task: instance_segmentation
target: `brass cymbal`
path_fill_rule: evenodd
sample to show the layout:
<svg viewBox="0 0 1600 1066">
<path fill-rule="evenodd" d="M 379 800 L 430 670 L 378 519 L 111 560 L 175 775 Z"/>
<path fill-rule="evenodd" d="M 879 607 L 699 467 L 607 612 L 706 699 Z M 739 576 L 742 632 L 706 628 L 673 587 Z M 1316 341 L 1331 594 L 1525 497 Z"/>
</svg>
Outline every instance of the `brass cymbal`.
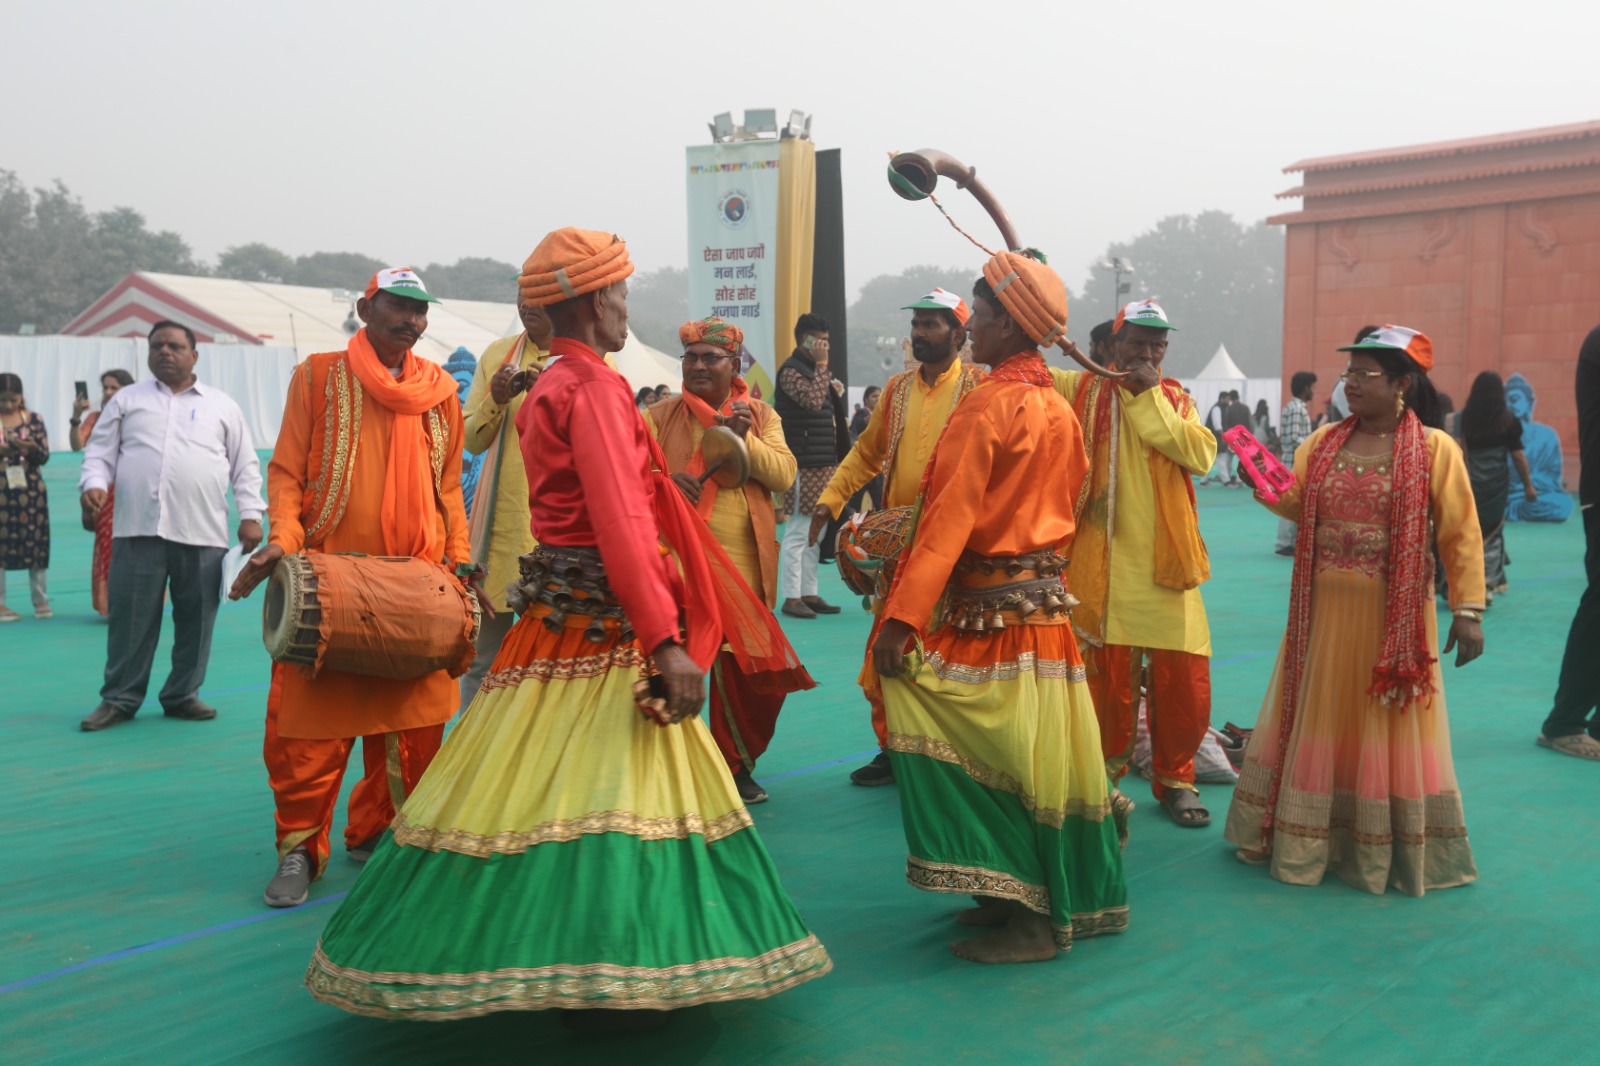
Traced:
<svg viewBox="0 0 1600 1066">
<path fill-rule="evenodd" d="M 735 488 L 743 486 L 750 476 L 750 460 L 748 448 L 743 439 L 730 429 L 721 425 L 708 428 L 702 438 L 701 451 L 707 469 L 699 480 L 713 479 L 720 488 Z"/>
</svg>

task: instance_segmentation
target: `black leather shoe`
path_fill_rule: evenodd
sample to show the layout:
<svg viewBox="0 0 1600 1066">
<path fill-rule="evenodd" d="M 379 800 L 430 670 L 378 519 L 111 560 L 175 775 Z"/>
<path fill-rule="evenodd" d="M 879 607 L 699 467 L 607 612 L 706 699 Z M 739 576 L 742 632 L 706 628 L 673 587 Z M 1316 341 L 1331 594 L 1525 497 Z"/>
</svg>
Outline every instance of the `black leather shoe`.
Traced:
<svg viewBox="0 0 1600 1066">
<path fill-rule="evenodd" d="M 213 720 L 217 715 L 216 709 L 196 699 L 178 706 L 164 709 L 165 717 L 194 721 Z"/>
<path fill-rule="evenodd" d="M 866 765 L 849 774 L 852 784 L 865 787 L 872 787 L 895 784 L 895 778 L 887 751 L 881 751 Z"/>
<path fill-rule="evenodd" d="M 802 599 L 791 599 L 784 602 L 780 609 L 783 614 L 793 617 L 807 619 L 813 619 L 817 616 L 815 611 Z"/>
<path fill-rule="evenodd" d="M 802 602 L 813 611 L 818 614 L 841 614 L 841 608 L 827 603 L 818 596 L 802 597 Z"/>
<path fill-rule="evenodd" d="M 742 768 L 733 775 L 736 788 L 743 802 L 747 805 L 757 804 L 767 801 L 769 797 L 767 791 L 754 780 L 750 772 Z"/>
<path fill-rule="evenodd" d="M 114 727 L 130 720 L 133 716 L 112 705 L 102 702 L 86 717 L 80 723 L 80 729 L 87 732 L 98 731 Z"/>
</svg>

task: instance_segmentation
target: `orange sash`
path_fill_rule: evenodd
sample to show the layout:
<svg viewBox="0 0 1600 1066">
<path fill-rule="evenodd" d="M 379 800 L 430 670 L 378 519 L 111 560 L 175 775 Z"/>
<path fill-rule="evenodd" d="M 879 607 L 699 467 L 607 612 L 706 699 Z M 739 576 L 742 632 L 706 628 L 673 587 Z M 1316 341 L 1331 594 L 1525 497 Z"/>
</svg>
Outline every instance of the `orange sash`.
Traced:
<svg viewBox="0 0 1600 1066">
<path fill-rule="evenodd" d="M 749 400 L 749 387 L 742 377 L 735 376 L 730 393 L 719 410 L 713 410 L 711 406 L 684 387 L 680 395 L 684 404 L 700 423 L 704 430 L 720 424 L 732 414 L 732 403 L 736 400 Z M 719 487 L 715 479 L 709 479 L 702 484 L 702 490 L 696 509 L 702 518 L 709 518 Z M 701 450 L 696 448 L 689 461 L 686 473 L 698 478 L 703 474 L 706 466 Z"/>
<path fill-rule="evenodd" d="M 1073 611 L 1073 626 L 1080 637 L 1097 647 L 1104 645 L 1112 536 L 1114 532 L 1119 422 L 1116 384 L 1106 379 L 1086 374 L 1080 377 L 1072 405 L 1082 427 L 1092 475 L 1084 481 L 1074 510 L 1078 529 L 1071 549 L 1070 590 L 1081 602 Z M 1156 511 L 1154 535 L 1154 584 L 1181 592 L 1195 588 L 1210 577 L 1208 553 L 1199 531 L 1196 499 L 1191 479 L 1181 466 L 1153 449 L 1149 461 Z M 1176 381 L 1163 380 L 1159 386 L 1181 417 L 1193 411 L 1193 402 Z"/>
<path fill-rule="evenodd" d="M 422 420 L 427 411 L 456 396 L 456 382 L 440 366 L 406 351 L 398 381 L 380 361 L 364 329 L 352 337 L 347 347 L 349 366 L 365 391 L 394 414 L 381 512 L 387 554 L 436 559 L 442 554 L 435 517 L 437 513 L 428 438 Z"/>
</svg>

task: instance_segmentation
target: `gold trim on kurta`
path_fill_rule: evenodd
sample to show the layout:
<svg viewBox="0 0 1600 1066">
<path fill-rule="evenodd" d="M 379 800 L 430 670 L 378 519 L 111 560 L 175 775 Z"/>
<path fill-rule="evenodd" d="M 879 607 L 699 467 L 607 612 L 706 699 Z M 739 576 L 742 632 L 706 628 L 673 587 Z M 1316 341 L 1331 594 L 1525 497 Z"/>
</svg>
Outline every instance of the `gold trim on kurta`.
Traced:
<svg viewBox="0 0 1600 1066">
<path fill-rule="evenodd" d="M 501 970 L 462 974 L 425 974 L 363 971 L 334 965 L 318 945 L 306 974 L 306 984 L 314 997 L 353 1013 L 381 1017 L 409 1011 L 421 1020 L 450 1020 L 510 1009 L 604 1008 L 665 1010 L 741 998 L 764 998 L 829 972 L 833 964 L 813 934 L 804 939 L 753 958 L 728 957 L 665 968 L 630 967 L 604 963 Z"/>
<path fill-rule="evenodd" d="M 1036 653 L 1026 652 L 1019 654 L 1017 659 L 981 667 L 949 662 L 937 651 L 927 657 L 926 662 L 938 678 L 965 684 L 983 684 L 996 681 L 1015 681 L 1024 673 L 1031 672 L 1043 679 L 1054 680 L 1064 679 L 1072 683 L 1086 681 L 1086 671 L 1083 663 L 1074 664 L 1061 660 L 1038 660 Z"/>
<path fill-rule="evenodd" d="M 708 843 L 721 840 L 754 825 L 746 808 L 739 808 L 709 820 L 696 811 L 669 817 L 645 817 L 633 812 L 617 810 L 588 813 L 575 818 L 548 821 L 524 830 L 502 832 L 491 836 L 471 833 L 460 829 L 445 829 L 411 823 L 403 811 L 395 817 L 392 827 L 396 844 L 434 851 L 448 851 L 483 859 L 496 854 L 517 854 L 541 844 L 574 841 L 586 835 L 618 833 L 644 840 L 681 840 L 700 835 Z"/>
<path fill-rule="evenodd" d="M 891 732 L 888 736 L 888 750 L 904 754 L 919 755 L 959 767 L 977 784 L 1016 796 L 1024 808 L 1033 814 L 1036 822 L 1060 829 L 1067 817 L 1078 817 L 1091 822 L 1102 821 L 1111 814 L 1110 798 L 1093 806 L 1078 799 L 1069 800 L 1064 808 L 1038 807 L 1036 799 L 1011 775 L 963 755 L 957 748 L 947 742 L 927 737 Z"/>
<path fill-rule="evenodd" d="M 352 481 L 351 474 L 359 440 L 363 395 L 359 382 L 349 372 L 347 358 L 338 358 L 331 361 L 325 386 L 325 415 L 319 476 L 307 486 L 314 496 L 320 492 L 322 499 L 320 513 L 305 529 L 305 545 L 310 546 L 320 543 L 342 520 L 348 504 Z"/>
</svg>

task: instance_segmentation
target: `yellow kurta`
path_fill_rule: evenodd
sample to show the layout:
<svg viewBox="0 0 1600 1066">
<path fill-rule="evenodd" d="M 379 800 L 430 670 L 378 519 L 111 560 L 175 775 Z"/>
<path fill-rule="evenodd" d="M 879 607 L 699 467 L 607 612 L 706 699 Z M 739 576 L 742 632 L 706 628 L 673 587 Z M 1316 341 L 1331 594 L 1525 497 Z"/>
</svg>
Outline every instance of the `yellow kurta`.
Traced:
<svg viewBox="0 0 1600 1066">
<path fill-rule="evenodd" d="M 771 590 L 764 588 L 758 549 L 747 497 L 742 490 L 718 489 L 707 523 L 713 534 L 763 603 L 769 602 Z M 793 483 L 797 473 L 797 462 L 785 441 L 781 419 L 774 413 L 767 418 L 761 435 L 749 434 L 745 438 L 751 460 L 751 479 L 772 492 L 785 492 Z M 698 450 L 705 431 L 698 420 L 690 417 L 693 450 Z M 647 430 L 654 437 L 659 437 L 658 428 L 648 408 L 643 414 Z"/>
<path fill-rule="evenodd" d="M 505 407 L 495 402 L 488 383 L 503 364 L 512 347 L 521 339 L 520 335 L 498 340 L 489 345 L 478 361 L 464 406 L 465 451 L 476 456 L 487 450 L 509 418 L 511 424 L 499 453 L 498 476 L 494 485 L 480 481 L 477 492 L 495 492 L 488 558 L 480 561 L 488 568 L 484 586 L 498 611 L 508 610 L 504 589 L 519 576 L 517 557 L 533 550 L 536 543 L 531 531 L 527 477 L 523 453 L 517 442 L 514 420 L 527 394 L 519 393 Z M 517 369 L 543 366 L 548 354 L 529 341 L 523 347 Z"/>
<path fill-rule="evenodd" d="M 1149 457 L 1156 450 L 1192 474 L 1203 475 L 1214 463 L 1218 442 L 1194 414 L 1181 417 L 1159 387 L 1135 395 L 1120 387 L 1116 390 L 1117 448 L 1114 463 L 1115 490 L 1107 519 L 1111 528 L 1105 643 L 1151 649 L 1167 649 L 1209 657 L 1212 650 L 1204 605 L 1199 588 L 1180 592 L 1154 583 L 1156 506 Z M 1086 372 L 1050 369 L 1058 392 L 1071 403 Z"/>
<path fill-rule="evenodd" d="M 886 472 L 883 507 L 890 508 L 914 504 L 923 473 L 955 405 L 954 400 L 964 367 L 958 356 L 932 386 L 927 385 L 919 371 L 909 371 L 912 381 L 902 434 L 893 469 Z M 839 466 L 819 500 L 836 519 L 847 502 L 883 469 L 890 445 L 889 432 L 891 383 L 870 415 L 868 425 Z"/>
</svg>

